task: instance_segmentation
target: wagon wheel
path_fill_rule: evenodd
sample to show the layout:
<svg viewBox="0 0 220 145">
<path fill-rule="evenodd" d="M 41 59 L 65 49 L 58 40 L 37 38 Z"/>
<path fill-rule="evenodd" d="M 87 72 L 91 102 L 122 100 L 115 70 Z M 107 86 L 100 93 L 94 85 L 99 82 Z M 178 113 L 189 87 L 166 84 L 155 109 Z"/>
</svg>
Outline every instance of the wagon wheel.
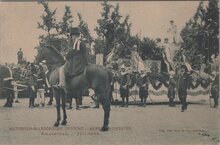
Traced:
<svg viewBox="0 0 220 145">
<path fill-rule="evenodd" d="M 92 100 L 96 102 L 98 99 L 96 95 L 95 94 L 91 96 Z"/>
</svg>

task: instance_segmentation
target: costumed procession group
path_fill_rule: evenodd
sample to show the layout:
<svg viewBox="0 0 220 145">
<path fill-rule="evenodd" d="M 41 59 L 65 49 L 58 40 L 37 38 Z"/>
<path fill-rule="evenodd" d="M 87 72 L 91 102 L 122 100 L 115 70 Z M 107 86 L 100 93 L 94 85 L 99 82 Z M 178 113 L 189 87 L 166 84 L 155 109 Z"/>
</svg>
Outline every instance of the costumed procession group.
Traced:
<svg viewBox="0 0 220 145">
<path fill-rule="evenodd" d="M 50 99 L 47 105 L 51 105 L 53 100 L 53 91 L 52 87 L 57 88 L 63 88 L 67 92 L 71 89 L 69 79 L 71 77 L 75 77 L 80 80 L 77 75 L 88 72 L 93 68 L 85 70 L 86 67 L 89 63 L 87 59 L 88 51 L 87 46 L 81 38 L 81 34 L 79 28 L 75 27 L 71 29 L 69 45 L 69 50 L 65 53 L 60 53 L 56 46 L 50 45 L 48 43 L 47 47 L 60 54 L 56 58 L 61 67 L 55 72 L 60 77 L 57 79 L 50 79 L 48 75 L 56 75 L 50 70 L 56 70 L 52 64 L 54 62 L 48 62 L 48 58 L 45 58 L 46 62 L 41 62 L 37 64 L 36 62 L 28 63 L 23 61 L 23 53 L 21 49 L 17 52 L 18 60 L 18 66 L 11 69 L 6 65 L 1 67 L 1 82 L 3 90 L 1 94 L 5 96 L 7 100 L 4 106 L 7 107 L 12 107 L 12 103 L 19 103 L 18 97 L 23 91 L 27 92 L 29 98 L 29 106 L 30 108 L 42 106 L 43 108 L 45 105 L 45 96 L 49 96 Z M 132 50 L 134 66 L 138 67 L 136 71 L 129 66 L 123 63 L 118 67 L 118 71 L 114 69 L 110 58 L 106 65 L 106 69 L 107 69 L 112 78 L 110 82 L 109 96 L 112 104 L 117 102 L 113 94 L 117 82 L 119 85 L 119 90 L 121 99 L 120 106 L 123 107 L 128 107 L 129 103 L 130 90 L 135 84 L 138 88 L 138 93 L 140 98 L 140 102 L 139 106 L 145 107 L 147 104 L 147 99 L 149 95 L 149 85 L 151 84 L 154 89 L 160 88 L 163 84 L 167 89 L 167 95 L 169 99 L 169 106 L 174 107 L 176 102 L 175 97 L 176 95 L 180 99 L 182 112 L 187 109 L 187 95 L 190 88 L 195 88 L 195 84 L 193 82 L 192 74 L 198 74 L 201 72 L 193 70 L 190 63 L 187 60 L 183 49 L 180 49 L 182 60 L 179 71 L 175 70 L 172 53 L 172 47 L 180 47 L 183 41 L 173 20 L 170 20 L 170 27 L 167 32 L 168 36 L 164 39 L 157 38 L 156 41 L 157 46 L 161 48 L 164 63 L 167 69 L 166 76 L 162 75 L 159 73 L 154 74 L 153 72 L 146 71 L 144 63 L 141 59 L 137 52 L 137 45 L 134 45 Z M 219 91 L 218 54 L 214 54 L 210 62 L 211 66 L 211 74 L 209 74 L 210 83 L 210 94 L 214 99 L 214 107 L 218 106 Z M 74 95 L 81 97 L 76 99 L 76 109 L 79 109 L 79 106 L 82 100 L 81 98 L 85 93 L 91 91 L 84 90 L 79 93 Z M 92 95 L 96 105 L 98 108 L 100 99 L 99 96 Z M 69 108 L 72 108 L 72 99 L 67 93 L 66 97 L 69 98 L 70 105 Z M 96 85 L 97 81 L 92 81 L 93 85 Z M 160 81 L 157 84 L 155 80 Z M 91 75 L 90 77 L 96 77 Z"/>
</svg>

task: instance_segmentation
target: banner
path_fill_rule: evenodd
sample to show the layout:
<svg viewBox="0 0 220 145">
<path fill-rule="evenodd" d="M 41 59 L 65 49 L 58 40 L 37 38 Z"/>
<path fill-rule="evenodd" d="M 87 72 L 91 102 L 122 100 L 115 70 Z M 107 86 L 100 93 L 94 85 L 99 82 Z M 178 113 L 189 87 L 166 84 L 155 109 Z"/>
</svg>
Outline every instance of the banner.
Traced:
<svg viewBox="0 0 220 145">
<path fill-rule="evenodd" d="M 157 74 L 161 72 L 161 61 L 155 60 L 146 60 L 144 61 L 145 65 L 145 69 L 147 72 L 151 72 L 152 73 Z"/>
</svg>

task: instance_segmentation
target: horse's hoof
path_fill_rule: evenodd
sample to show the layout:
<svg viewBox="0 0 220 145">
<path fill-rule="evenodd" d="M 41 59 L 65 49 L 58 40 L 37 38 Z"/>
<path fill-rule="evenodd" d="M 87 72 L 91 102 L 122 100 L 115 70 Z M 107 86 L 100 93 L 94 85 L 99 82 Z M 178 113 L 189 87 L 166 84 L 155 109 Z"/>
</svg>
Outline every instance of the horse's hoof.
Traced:
<svg viewBox="0 0 220 145">
<path fill-rule="evenodd" d="M 76 109 L 77 110 L 81 110 L 78 106 Z"/>
<path fill-rule="evenodd" d="M 66 119 L 65 121 L 64 119 L 61 123 L 61 125 L 66 125 L 67 123 Z"/>
<path fill-rule="evenodd" d="M 59 126 L 59 122 L 55 122 L 54 125 L 54 127 L 58 127 Z"/>
<path fill-rule="evenodd" d="M 105 126 L 103 126 L 100 131 L 105 132 L 103 131 L 108 131 L 109 129 L 109 127 Z"/>
<path fill-rule="evenodd" d="M 74 107 L 69 107 L 66 109 L 70 110 Z"/>
</svg>

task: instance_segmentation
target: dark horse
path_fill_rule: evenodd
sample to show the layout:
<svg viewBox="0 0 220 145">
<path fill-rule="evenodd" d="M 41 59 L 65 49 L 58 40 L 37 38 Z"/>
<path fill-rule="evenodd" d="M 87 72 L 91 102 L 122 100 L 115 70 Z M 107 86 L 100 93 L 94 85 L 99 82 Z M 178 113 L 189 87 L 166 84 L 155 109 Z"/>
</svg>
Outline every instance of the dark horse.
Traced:
<svg viewBox="0 0 220 145">
<path fill-rule="evenodd" d="M 6 96 L 7 99 L 5 104 L 4 107 L 12 107 L 13 97 L 13 87 L 11 83 L 12 81 L 12 72 L 10 68 L 8 66 L 0 65 L 0 99 L 2 96 Z"/>
<path fill-rule="evenodd" d="M 109 120 L 110 112 L 110 100 L 109 93 L 110 89 L 111 75 L 109 71 L 104 67 L 99 65 L 89 64 L 82 73 L 77 76 L 72 77 L 68 77 L 68 79 L 66 79 L 66 86 L 67 86 L 66 90 L 68 90 L 68 95 L 74 96 L 77 98 L 82 91 L 86 89 L 90 88 L 94 90 L 96 95 L 98 96 L 103 107 L 104 113 L 104 123 L 102 128 L 101 131 L 107 131 L 108 129 Z M 49 77 L 48 79 L 51 86 L 53 87 L 54 95 L 56 99 L 57 120 L 54 125 L 55 126 L 59 126 L 59 121 L 61 120 L 60 111 L 60 99 L 62 100 L 63 118 L 63 122 L 62 120 L 61 125 L 66 125 L 67 121 L 66 122 L 67 117 L 65 107 L 65 94 L 66 96 L 65 90 L 61 88 L 57 88 L 55 85 L 58 83 L 59 79 L 59 69 L 64 63 L 65 62 L 63 57 L 56 48 L 49 46 L 44 46 L 39 52 L 37 56 L 36 57 L 36 63 L 43 61 L 41 60 L 45 60 L 48 67 L 49 73 Z"/>
</svg>

